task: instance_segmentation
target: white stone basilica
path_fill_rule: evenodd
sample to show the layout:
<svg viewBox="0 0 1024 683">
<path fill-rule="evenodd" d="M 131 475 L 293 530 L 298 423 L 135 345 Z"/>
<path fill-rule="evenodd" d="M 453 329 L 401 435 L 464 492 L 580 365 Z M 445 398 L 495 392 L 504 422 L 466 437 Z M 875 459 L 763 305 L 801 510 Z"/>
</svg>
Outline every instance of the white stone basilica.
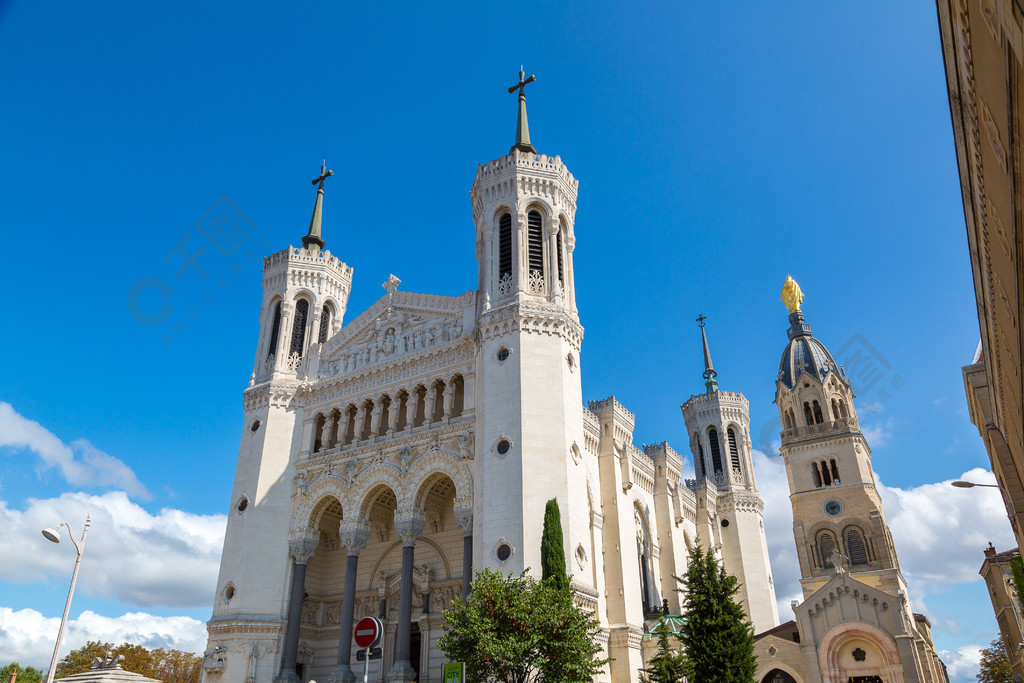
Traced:
<svg viewBox="0 0 1024 683">
<path fill-rule="evenodd" d="M 601 681 L 634 681 L 654 646 L 643 632 L 664 607 L 678 615 L 681 602 L 673 576 L 685 573 L 688 547 L 697 542 L 711 545 L 742 585 L 741 598 L 758 633 L 778 626 L 779 620 L 752 462 L 747 399 L 718 389 L 705 338 L 706 391 L 682 405 L 696 476 L 683 480 L 683 457 L 666 443 L 639 447 L 633 443 L 634 415 L 612 397 L 584 404 L 581 388 L 583 330 L 576 307 L 573 260 L 578 182 L 559 158 L 539 154 L 530 143 L 521 72 L 516 143 L 508 153 L 479 167 L 470 193 L 479 273 L 476 288 L 456 297 L 400 291 L 398 278 L 389 278 L 382 298 L 343 327 L 353 271 L 323 246 L 321 218 L 326 169 L 322 169 L 311 226 L 301 248 L 290 247 L 264 259 L 261 327 L 252 379 L 243 395 L 245 415 L 231 506 L 203 673 L 206 682 L 351 681 L 363 670 L 352 645 L 353 620 L 370 614 L 384 620 L 383 658 L 370 664 L 371 681 L 439 681 L 444 654 L 435 646 L 444 629 L 442 612 L 456 595 L 468 593 L 471 568 L 538 572 L 545 502 L 557 498 L 562 515 L 565 550 L 578 604 L 596 612 L 610 663 Z"/>
</svg>

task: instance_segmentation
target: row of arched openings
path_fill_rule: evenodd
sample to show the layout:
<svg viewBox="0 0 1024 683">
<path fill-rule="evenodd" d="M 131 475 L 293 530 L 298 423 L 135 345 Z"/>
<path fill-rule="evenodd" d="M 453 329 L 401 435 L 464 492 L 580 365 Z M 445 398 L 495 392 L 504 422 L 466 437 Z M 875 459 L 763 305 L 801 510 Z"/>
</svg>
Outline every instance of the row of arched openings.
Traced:
<svg viewBox="0 0 1024 683">
<path fill-rule="evenodd" d="M 544 254 L 543 219 L 542 214 L 536 210 L 530 210 L 527 215 L 527 257 L 528 273 L 535 273 L 542 277 L 546 274 Z M 500 216 L 498 223 L 498 275 L 499 281 L 512 278 L 513 264 L 513 235 L 511 214 L 505 213 Z M 562 229 L 556 233 L 556 260 L 558 282 L 564 286 L 564 272 L 562 246 Z M 559 225 L 564 229 L 564 221 Z"/>
<path fill-rule="evenodd" d="M 824 417 L 823 412 L 818 400 L 803 402 L 803 415 L 806 426 L 824 423 Z M 840 398 L 831 398 L 832 420 L 836 420 L 849 417 L 849 412 L 845 400 Z M 785 428 L 790 429 L 796 427 L 796 419 L 793 409 L 787 409 L 784 415 Z"/>
<path fill-rule="evenodd" d="M 461 416 L 464 410 L 464 380 L 462 375 L 456 375 L 447 381 L 439 379 L 429 384 L 421 384 L 411 389 L 403 389 L 391 395 L 384 394 L 377 398 L 351 403 L 346 408 L 318 414 L 315 420 L 312 449 L 315 452 L 368 439 L 372 436 L 384 436 L 391 432 L 401 431 L 450 418 Z"/>
<path fill-rule="evenodd" d="M 708 441 L 711 453 L 711 465 L 714 473 L 719 475 L 723 470 L 723 456 L 718 429 L 711 426 L 708 430 Z M 738 474 L 742 472 L 736 432 L 731 425 L 726 431 L 729 463 L 733 471 Z M 704 477 L 705 458 L 703 446 L 697 432 L 693 436 L 697 446 L 698 456 L 695 466 L 695 473 L 698 479 Z"/>
<path fill-rule="evenodd" d="M 840 478 L 836 459 L 833 458 L 828 460 L 814 461 L 811 463 L 812 471 L 812 477 L 816 488 L 827 486 L 840 485 Z"/>
<path fill-rule="evenodd" d="M 852 566 L 868 564 L 871 560 L 863 532 L 858 526 L 848 526 L 842 533 L 845 549 L 845 555 Z M 818 533 L 816 541 L 818 566 L 822 568 L 830 568 L 834 566 L 832 559 L 833 552 L 840 548 L 835 534 L 829 530 L 824 530 Z"/>
<path fill-rule="evenodd" d="M 303 298 L 296 300 L 295 313 L 287 357 L 296 354 L 300 356 L 304 355 L 305 340 L 308 323 L 310 302 Z M 269 357 L 276 354 L 281 331 L 282 304 L 279 300 L 274 307 L 269 344 L 266 356 Z M 325 343 L 329 334 L 332 312 L 330 304 L 324 304 L 322 308 L 317 339 L 320 344 Z"/>
</svg>

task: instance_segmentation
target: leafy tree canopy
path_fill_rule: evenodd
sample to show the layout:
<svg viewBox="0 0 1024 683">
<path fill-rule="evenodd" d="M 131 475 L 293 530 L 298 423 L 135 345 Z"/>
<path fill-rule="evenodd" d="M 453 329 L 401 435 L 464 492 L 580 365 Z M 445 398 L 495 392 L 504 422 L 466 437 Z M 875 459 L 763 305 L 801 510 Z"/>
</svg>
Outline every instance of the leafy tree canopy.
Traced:
<svg viewBox="0 0 1024 683">
<path fill-rule="evenodd" d="M 0 669 L 0 683 L 8 683 L 12 674 L 16 671 L 18 672 L 17 683 L 40 683 L 42 680 L 43 672 L 30 666 L 22 667 L 15 661 Z"/>
<path fill-rule="evenodd" d="M 689 551 L 689 564 L 685 577 L 678 580 L 683 584 L 685 598 L 684 625 L 680 631 L 680 639 L 686 654 L 685 673 L 690 680 L 711 681 L 718 683 L 754 683 L 757 664 L 754 652 L 754 639 L 753 628 L 742 607 L 735 599 L 739 586 L 738 580 L 725 572 L 710 549 L 706 551 L 698 543 Z"/>
<path fill-rule="evenodd" d="M 57 679 L 65 676 L 90 670 L 94 657 L 104 658 L 108 652 L 115 656 L 124 655 L 125 659 L 121 664 L 123 669 L 168 683 L 199 683 L 202 659 L 197 655 L 172 649 L 161 649 L 149 650 L 143 646 L 126 643 L 116 646 L 110 643 L 102 643 L 98 641 L 91 641 L 82 647 L 72 651 L 58 662 L 56 674 Z"/>
<path fill-rule="evenodd" d="M 593 615 L 573 605 L 571 590 L 546 581 L 539 582 L 526 574 L 509 576 L 487 569 L 476 573 L 468 600 L 455 599 L 452 609 L 444 611 L 446 633 L 437 643 L 450 660 L 465 662 L 467 681 L 503 683 L 553 683 L 591 681 L 609 660 L 597 658 L 601 650 L 594 640 L 599 624 Z"/>
<path fill-rule="evenodd" d="M 980 671 L 977 676 L 977 680 L 982 683 L 1013 683 L 1013 675 L 1007 655 L 1005 644 L 1003 638 L 997 638 L 990 643 L 989 647 L 981 651 Z"/>
</svg>

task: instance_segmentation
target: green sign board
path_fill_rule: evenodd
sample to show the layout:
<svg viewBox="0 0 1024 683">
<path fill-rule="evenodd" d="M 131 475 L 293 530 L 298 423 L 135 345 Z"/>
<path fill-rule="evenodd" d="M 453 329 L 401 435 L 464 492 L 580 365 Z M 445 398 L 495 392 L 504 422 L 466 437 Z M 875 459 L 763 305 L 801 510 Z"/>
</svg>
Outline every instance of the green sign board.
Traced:
<svg viewBox="0 0 1024 683">
<path fill-rule="evenodd" d="M 464 670 L 464 663 L 460 662 L 456 662 L 454 663 L 445 663 L 443 666 L 443 683 L 464 683 L 465 679 Z"/>
</svg>

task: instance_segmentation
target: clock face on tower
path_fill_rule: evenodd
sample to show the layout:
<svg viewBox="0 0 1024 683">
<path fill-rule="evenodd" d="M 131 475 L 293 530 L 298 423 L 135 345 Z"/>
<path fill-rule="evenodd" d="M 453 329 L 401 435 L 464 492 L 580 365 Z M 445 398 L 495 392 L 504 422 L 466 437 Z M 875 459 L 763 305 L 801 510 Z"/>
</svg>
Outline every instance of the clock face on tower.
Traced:
<svg viewBox="0 0 1024 683">
<path fill-rule="evenodd" d="M 825 513 L 833 517 L 838 516 L 842 511 L 842 505 L 839 501 L 831 500 L 825 503 L 824 508 Z"/>
</svg>

